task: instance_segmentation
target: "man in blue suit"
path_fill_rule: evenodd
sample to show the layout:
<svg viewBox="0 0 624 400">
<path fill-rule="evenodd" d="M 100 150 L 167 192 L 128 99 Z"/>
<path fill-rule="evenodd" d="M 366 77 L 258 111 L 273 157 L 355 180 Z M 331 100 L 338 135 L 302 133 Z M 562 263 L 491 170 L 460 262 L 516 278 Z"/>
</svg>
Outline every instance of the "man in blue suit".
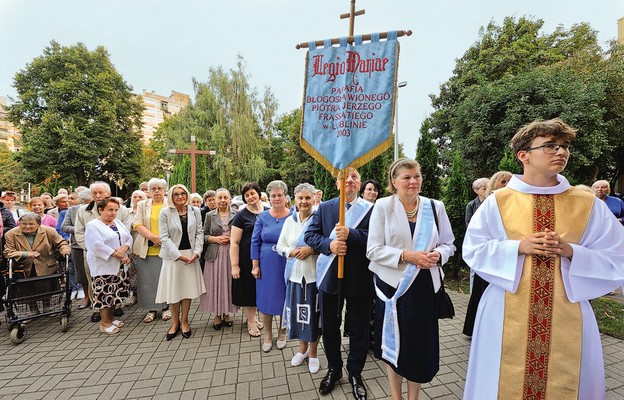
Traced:
<svg viewBox="0 0 624 400">
<path fill-rule="evenodd" d="M 319 294 L 323 342 L 328 364 L 328 372 L 320 383 L 319 392 L 323 395 L 329 394 L 342 376 L 341 335 L 340 329 L 342 309 L 345 299 L 349 315 L 349 352 L 347 360 L 347 370 L 355 399 L 366 399 L 366 389 L 361 377 L 367 355 L 369 339 L 369 317 L 373 291 L 371 273 L 368 269 L 369 261 L 365 255 L 368 236 L 368 226 L 373 205 L 358 197 L 361 184 L 359 173 L 354 168 L 347 168 L 346 173 L 346 226 L 337 226 L 339 219 L 339 198 L 335 198 L 320 204 L 312 219 L 304 238 L 304 242 L 320 253 L 317 263 L 317 283 Z M 344 278 L 340 284 L 337 276 L 337 260 L 340 255 L 344 256 Z"/>
</svg>

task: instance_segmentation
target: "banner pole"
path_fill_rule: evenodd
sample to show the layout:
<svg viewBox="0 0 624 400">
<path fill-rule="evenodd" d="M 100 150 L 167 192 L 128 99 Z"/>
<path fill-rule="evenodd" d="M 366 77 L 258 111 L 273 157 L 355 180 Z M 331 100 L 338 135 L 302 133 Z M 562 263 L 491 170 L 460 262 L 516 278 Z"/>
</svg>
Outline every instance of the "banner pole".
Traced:
<svg viewBox="0 0 624 400">
<path fill-rule="evenodd" d="M 339 199 L 339 226 L 344 226 L 345 222 L 345 218 L 346 188 L 346 174 L 347 170 L 345 169 L 339 173 L 340 196 Z M 342 256 L 338 256 L 338 270 L 337 275 L 338 279 L 343 279 L 344 275 L 344 256 L 340 255 Z"/>
</svg>

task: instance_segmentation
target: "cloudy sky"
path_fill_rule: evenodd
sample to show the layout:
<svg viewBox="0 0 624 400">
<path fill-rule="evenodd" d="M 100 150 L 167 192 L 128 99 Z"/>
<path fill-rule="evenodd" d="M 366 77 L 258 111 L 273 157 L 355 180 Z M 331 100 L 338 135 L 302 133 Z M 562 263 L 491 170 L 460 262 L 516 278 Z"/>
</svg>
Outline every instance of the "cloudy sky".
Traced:
<svg viewBox="0 0 624 400">
<path fill-rule="evenodd" d="M 174 90 L 192 95 L 192 77 L 205 81 L 210 67 L 221 66 L 227 69 L 235 66 L 238 53 L 245 58 L 252 85 L 262 91 L 269 86 L 279 100 L 279 111 L 284 114 L 302 105 L 305 50 L 295 50 L 296 43 L 347 35 L 349 20 L 340 20 L 338 15 L 349 11 L 350 0 L 234 0 L 222 1 L 200 0 L 113 0 L 105 1 L 83 0 L 0 0 L 0 96 L 16 96 L 12 83 L 14 74 L 39 55 L 52 39 L 66 46 L 82 42 L 92 49 L 101 44 L 107 48 L 117 69 L 138 94 L 144 89 L 166 95 Z M 408 0 L 357 0 L 357 9 L 366 9 L 365 15 L 356 18 L 355 33 L 360 34 L 393 30 L 413 30 L 413 36 L 402 39 L 398 81 L 407 81 L 409 85 L 399 90 L 399 136 L 408 156 L 414 157 L 420 123 L 432 111 L 428 94 L 438 92 L 439 85 L 449 78 L 455 62 L 478 37 L 479 28 L 493 21 L 500 24 L 505 16 L 531 16 L 545 20 L 544 30 L 551 33 L 559 24 L 569 29 L 574 23 L 587 22 L 596 30 L 601 44 L 617 37 L 617 19 L 624 17 L 624 3 L 620 0 L 569 0 L 565 2 L 550 0 L 444 0 L 430 1 Z"/>
</svg>

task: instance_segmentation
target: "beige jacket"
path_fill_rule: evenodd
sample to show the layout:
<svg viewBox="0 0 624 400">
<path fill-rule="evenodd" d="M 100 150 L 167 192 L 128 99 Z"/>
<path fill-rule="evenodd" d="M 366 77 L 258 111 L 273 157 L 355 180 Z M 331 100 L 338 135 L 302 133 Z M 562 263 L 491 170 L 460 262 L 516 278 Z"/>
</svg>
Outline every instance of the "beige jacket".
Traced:
<svg viewBox="0 0 624 400">
<path fill-rule="evenodd" d="M 151 231 L 150 217 L 152 208 L 152 199 L 146 199 L 148 200 L 143 200 L 137 203 L 137 209 L 132 228 L 135 229 L 136 226 L 142 225 Z M 138 234 L 134 242 L 132 252 L 141 258 L 145 258 L 147 256 L 148 246 L 148 239 L 139 234 Z M 164 198 L 163 202 L 163 206 L 161 210 L 166 208 L 168 205 L 167 198 Z"/>
</svg>

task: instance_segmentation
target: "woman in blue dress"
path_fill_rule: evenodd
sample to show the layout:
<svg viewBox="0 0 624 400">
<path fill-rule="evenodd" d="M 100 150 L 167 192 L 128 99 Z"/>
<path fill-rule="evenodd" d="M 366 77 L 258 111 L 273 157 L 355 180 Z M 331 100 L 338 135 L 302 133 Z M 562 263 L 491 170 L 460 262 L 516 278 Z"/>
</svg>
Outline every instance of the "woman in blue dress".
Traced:
<svg viewBox="0 0 624 400">
<path fill-rule="evenodd" d="M 277 243 L 284 223 L 291 213 L 286 199 L 287 185 L 282 181 L 277 180 L 269 183 L 266 190 L 269 196 L 272 208 L 259 214 L 255 223 L 251 244 L 252 274 L 256 279 L 256 301 L 258 308 L 261 313 L 265 329 L 263 342 L 261 347 L 264 352 L 269 352 L 272 348 L 272 316 L 281 316 L 283 311 L 286 289 L 284 274 L 286 259 L 273 250 Z M 278 349 L 283 349 L 286 345 L 286 331 L 278 326 L 278 339 L 276 344 Z"/>
</svg>

